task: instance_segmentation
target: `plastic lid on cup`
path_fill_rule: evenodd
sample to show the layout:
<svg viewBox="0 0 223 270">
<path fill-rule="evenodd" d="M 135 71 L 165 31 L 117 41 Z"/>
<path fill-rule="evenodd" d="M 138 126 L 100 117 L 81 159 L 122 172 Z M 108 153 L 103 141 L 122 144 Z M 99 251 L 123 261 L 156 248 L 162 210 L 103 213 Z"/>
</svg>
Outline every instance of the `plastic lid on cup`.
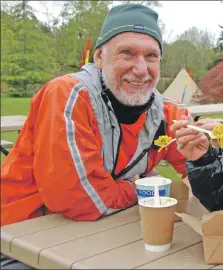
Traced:
<svg viewBox="0 0 223 270">
<path fill-rule="evenodd" d="M 159 186 L 171 184 L 173 182 L 169 179 L 161 176 L 153 176 L 151 177 L 141 178 L 136 180 L 135 183 L 136 185 L 145 186 L 150 186 L 159 185 Z"/>
<path fill-rule="evenodd" d="M 147 198 L 143 198 L 138 201 L 138 203 L 140 206 L 152 208 L 161 208 L 170 207 L 175 205 L 179 202 L 174 198 L 166 197 L 160 197 L 160 205 L 156 205 L 155 202 L 154 197 L 149 197 Z"/>
</svg>

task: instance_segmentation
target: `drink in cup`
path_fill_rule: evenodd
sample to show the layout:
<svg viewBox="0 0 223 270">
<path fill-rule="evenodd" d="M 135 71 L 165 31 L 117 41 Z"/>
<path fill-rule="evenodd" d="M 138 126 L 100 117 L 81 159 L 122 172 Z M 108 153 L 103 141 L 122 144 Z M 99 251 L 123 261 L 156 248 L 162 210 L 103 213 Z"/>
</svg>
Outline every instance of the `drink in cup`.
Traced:
<svg viewBox="0 0 223 270">
<path fill-rule="evenodd" d="M 139 209 L 141 217 L 141 221 L 142 231 L 145 247 L 148 251 L 159 252 L 168 250 L 171 246 L 172 241 L 173 237 L 174 221 L 174 213 L 176 210 L 177 200 L 173 198 L 167 197 L 160 197 L 160 205 L 156 205 L 155 202 L 154 197 L 149 197 L 151 198 L 146 198 L 140 199 L 138 203 L 139 205 Z"/>
</svg>

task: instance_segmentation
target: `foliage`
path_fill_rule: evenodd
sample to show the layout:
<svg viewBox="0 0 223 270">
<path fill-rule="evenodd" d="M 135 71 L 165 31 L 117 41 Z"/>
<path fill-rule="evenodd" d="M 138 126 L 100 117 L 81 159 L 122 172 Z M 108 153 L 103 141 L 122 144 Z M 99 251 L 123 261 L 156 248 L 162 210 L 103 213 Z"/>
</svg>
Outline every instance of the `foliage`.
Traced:
<svg viewBox="0 0 223 270">
<path fill-rule="evenodd" d="M 188 71 L 192 68 L 194 82 L 198 82 L 201 76 L 205 74 L 208 71 L 209 67 L 216 63 L 218 56 L 216 49 L 214 47 L 214 43 L 212 39 L 212 36 L 209 32 L 200 30 L 195 27 L 192 27 L 180 35 L 177 40 L 170 44 L 164 43 L 164 56 L 161 63 L 161 71 L 162 77 L 169 78 L 174 78 L 183 67 Z M 166 87 L 163 85 L 161 85 L 161 91 L 165 91 L 162 87 Z"/>
<path fill-rule="evenodd" d="M 192 27 L 187 30 L 180 35 L 178 37 L 179 40 L 184 40 L 188 41 L 200 49 L 207 49 L 213 48 L 215 43 L 215 39 L 214 35 L 206 30 L 200 29 L 199 30 L 196 26 Z"/>
<path fill-rule="evenodd" d="M 217 42 L 217 47 L 218 47 L 220 52 L 223 52 L 223 26 L 219 25 L 220 29 L 221 27 L 221 32 Z"/>
<path fill-rule="evenodd" d="M 201 79 L 198 86 L 199 86 L 203 93 L 203 95 L 200 100 L 201 105 L 202 104 L 207 103 L 223 103 L 223 72 L 222 74 L 223 66 L 223 61 L 221 61 L 215 66 L 211 69 L 210 69 L 208 73 L 201 77 Z"/>
<path fill-rule="evenodd" d="M 137 1 L 125 0 L 121 2 L 124 3 L 135 3 L 140 4 L 151 7 L 161 7 L 161 3 L 160 2 L 155 0 L 153 1 L 146 1 L 140 0 L 142 1 L 137 0 L 139 1 Z"/>
<path fill-rule="evenodd" d="M 85 43 L 87 39 L 90 39 L 92 44 L 91 51 L 91 57 L 93 51 L 96 40 L 99 35 L 100 29 L 102 24 L 109 9 L 109 1 L 97 1 L 68 1 L 64 4 L 62 12 L 63 22 L 61 28 L 57 30 L 56 37 L 56 56 L 57 60 L 60 65 L 61 69 L 68 72 L 69 71 L 73 72 L 78 70 L 80 66 L 81 53 L 83 49 Z"/>
<path fill-rule="evenodd" d="M 39 25 L 39 23 L 34 14 L 32 14 L 32 9 L 28 6 L 27 1 L 24 1 L 12 7 L 10 15 L 4 12 L 1 13 L 1 35 L 3 36 L 1 49 L 2 61 L 1 65 L 2 71 L 2 81 L 8 84 L 9 90 L 9 94 L 13 96 L 26 96 L 33 95 L 32 87 L 35 88 L 35 86 L 44 83 L 53 77 L 56 66 L 53 57 L 54 50 L 52 50 L 53 44 L 53 40 L 43 32 Z"/>
</svg>

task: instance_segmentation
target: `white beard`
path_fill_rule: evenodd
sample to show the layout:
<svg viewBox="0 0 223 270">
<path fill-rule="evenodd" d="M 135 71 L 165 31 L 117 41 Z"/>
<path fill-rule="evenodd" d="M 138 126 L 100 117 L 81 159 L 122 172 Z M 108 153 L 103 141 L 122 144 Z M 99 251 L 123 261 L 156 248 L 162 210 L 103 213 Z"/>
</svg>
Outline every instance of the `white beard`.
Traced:
<svg viewBox="0 0 223 270">
<path fill-rule="evenodd" d="M 109 66 L 102 68 L 102 76 L 104 81 L 106 85 L 112 92 L 119 102 L 120 102 L 125 105 L 130 106 L 138 106 L 146 104 L 150 98 L 150 97 L 157 85 L 159 80 L 159 77 L 153 89 L 147 91 L 146 93 L 139 88 L 140 89 L 135 90 L 135 93 L 130 94 L 132 95 L 127 94 L 125 90 L 121 88 L 119 89 L 117 89 L 116 85 L 111 83 L 109 79 L 110 76 L 111 78 L 112 70 L 110 66 Z"/>
</svg>

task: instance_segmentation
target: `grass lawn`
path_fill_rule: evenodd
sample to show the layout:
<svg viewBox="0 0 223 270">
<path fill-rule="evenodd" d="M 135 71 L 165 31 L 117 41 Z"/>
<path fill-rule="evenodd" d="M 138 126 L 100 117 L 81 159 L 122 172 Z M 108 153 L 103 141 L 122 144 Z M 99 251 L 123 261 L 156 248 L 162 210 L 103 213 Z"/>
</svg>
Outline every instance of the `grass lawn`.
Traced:
<svg viewBox="0 0 223 270">
<path fill-rule="evenodd" d="M 12 98 L 1 96 L 1 116 L 14 115 L 27 115 L 29 110 L 31 99 L 32 98 Z"/>
<path fill-rule="evenodd" d="M 29 110 L 31 99 L 29 98 L 17 98 L 1 97 L 1 116 L 12 115 L 27 115 Z M 173 179 L 180 179 L 180 175 L 176 173 L 176 171 L 170 166 L 169 165 L 165 166 L 158 165 L 156 169 L 157 169 L 160 174 L 168 178 Z M 1 139 L 15 142 L 18 136 L 18 132 L 2 132 L 1 135 Z M 202 118 L 223 118 L 223 115 L 214 115 L 210 116 L 206 116 Z M 4 160 L 5 156 L 1 153 L 1 162 Z"/>
<path fill-rule="evenodd" d="M 30 107 L 31 98 L 11 98 L 3 96 L 1 96 L 1 116 L 18 115 L 27 115 Z M 17 131 L 14 131 L 10 132 L 1 132 L 1 139 L 10 141 L 15 142 L 18 136 L 18 132 Z M 4 160 L 5 156 L 1 153 L 1 162 Z"/>
</svg>

